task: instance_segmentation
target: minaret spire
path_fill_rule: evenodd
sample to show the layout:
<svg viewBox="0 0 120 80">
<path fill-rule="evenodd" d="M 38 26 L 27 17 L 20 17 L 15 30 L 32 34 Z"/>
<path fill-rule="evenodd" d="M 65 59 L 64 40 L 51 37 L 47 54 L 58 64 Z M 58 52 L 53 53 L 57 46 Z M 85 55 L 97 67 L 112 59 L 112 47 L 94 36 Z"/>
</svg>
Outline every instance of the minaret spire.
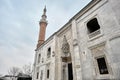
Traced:
<svg viewBox="0 0 120 80">
<path fill-rule="evenodd" d="M 44 9 L 43 13 L 44 11 L 43 15 L 46 15 L 46 10 L 47 12 L 46 8 L 46 4 Z"/>
<path fill-rule="evenodd" d="M 41 17 L 43 18 L 39 21 L 42 22 L 46 22 L 47 23 L 46 17 L 47 18 L 46 14 L 47 8 L 46 10 L 46 5 L 43 10 L 43 15 Z"/>
<path fill-rule="evenodd" d="M 45 36 L 47 24 L 48 24 L 46 18 L 47 20 L 46 11 L 47 11 L 46 6 L 45 6 L 43 10 L 43 16 L 42 14 L 41 19 L 39 23 L 40 28 L 38 41 L 37 48 L 41 46 L 40 45 L 44 43 L 45 39 Z"/>
</svg>

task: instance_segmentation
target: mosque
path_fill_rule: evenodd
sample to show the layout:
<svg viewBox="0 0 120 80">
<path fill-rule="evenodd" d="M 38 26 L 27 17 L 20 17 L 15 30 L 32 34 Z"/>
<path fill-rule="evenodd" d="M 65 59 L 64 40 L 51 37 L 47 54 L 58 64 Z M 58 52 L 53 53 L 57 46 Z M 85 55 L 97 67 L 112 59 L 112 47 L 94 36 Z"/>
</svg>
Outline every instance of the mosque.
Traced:
<svg viewBox="0 0 120 80">
<path fill-rule="evenodd" d="M 38 42 L 37 47 L 35 51 L 35 56 L 33 70 L 33 80 L 111 80 L 109 79 L 119 80 L 120 78 L 120 0 L 91 0 L 86 6 L 75 15 L 63 26 L 46 40 L 45 41 L 45 36 L 47 25 L 48 24 L 46 12 L 46 8 L 44 8 L 43 13 L 43 14 L 39 23 L 40 28 Z"/>
</svg>

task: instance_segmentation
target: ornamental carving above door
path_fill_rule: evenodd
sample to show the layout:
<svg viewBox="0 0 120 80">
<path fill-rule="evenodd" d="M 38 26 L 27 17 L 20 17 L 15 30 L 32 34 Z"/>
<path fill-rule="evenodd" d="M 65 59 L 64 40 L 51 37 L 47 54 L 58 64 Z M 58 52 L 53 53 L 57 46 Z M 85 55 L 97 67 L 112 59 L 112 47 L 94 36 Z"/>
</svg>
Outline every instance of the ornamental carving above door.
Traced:
<svg viewBox="0 0 120 80">
<path fill-rule="evenodd" d="M 70 51 L 69 44 L 67 41 L 65 34 L 64 36 L 62 46 L 62 51 L 65 56 L 67 56 Z"/>
</svg>

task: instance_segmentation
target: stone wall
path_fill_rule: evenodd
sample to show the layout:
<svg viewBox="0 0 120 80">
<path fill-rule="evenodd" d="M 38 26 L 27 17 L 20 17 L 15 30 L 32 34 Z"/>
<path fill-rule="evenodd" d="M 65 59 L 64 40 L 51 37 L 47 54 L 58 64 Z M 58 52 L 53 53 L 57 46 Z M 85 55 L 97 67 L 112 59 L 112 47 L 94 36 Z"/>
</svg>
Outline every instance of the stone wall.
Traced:
<svg viewBox="0 0 120 80">
<path fill-rule="evenodd" d="M 119 72 L 120 68 L 118 67 L 119 63 L 119 60 L 117 56 L 120 56 L 119 53 L 120 52 L 119 49 L 120 46 L 119 45 L 120 40 L 119 38 L 111 40 L 111 38 L 117 35 L 117 37 L 120 33 L 120 29 L 119 20 L 118 14 L 120 11 L 118 8 L 120 7 L 119 5 L 119 1 L 107 0 L 103 0 L 100 2 L 92 8 L 82 16 L 78 19 L 76 20 L 77 24 L 77 29 L 78 35 L 79 45 L 81 52 L 80 54 L 82 59 L 82 76 L 83 80 L 89 79 L 93 80 L 94 79 L 112 79 L 119 78 L 118 74 L 119 75 L 120 74 Z M 102 75 L 99 74 L 99 70 L 97 73 L 95 69 L 97 65 L 94 64 L 94 57 L 95 55 L 99 56 L 100 54 L 105 55 L 107 60 L 107 64 L 109 68 L 110 73 L 107 75 L 106 76 Z M 89 38 L 89 36 L 87 32 L 87 25 L 86 25 L 88 21 L 89 21 L 94 18 L 97 18 L 98 22 L 100 26 L 100 31 L 102 32 L 98 35 L 92 38 Z M 101 53 L 93 55 L 94 52 L 97 48 L 94 48 L 94 51 L 92 50 L 90 49 L 93 47 L 98 47 L 99 49 L 99 44 L 104 44 L 102 43 L 106 44 L 104 46 L 104 51 L 101 51 Z"/>
</svg>

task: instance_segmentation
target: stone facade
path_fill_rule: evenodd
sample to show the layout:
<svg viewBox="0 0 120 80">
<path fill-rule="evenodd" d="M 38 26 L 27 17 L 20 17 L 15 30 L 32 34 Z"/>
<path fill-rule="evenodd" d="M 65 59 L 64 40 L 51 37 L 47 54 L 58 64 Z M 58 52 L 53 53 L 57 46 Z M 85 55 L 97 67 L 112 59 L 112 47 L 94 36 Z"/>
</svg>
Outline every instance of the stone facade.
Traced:
<svg viewBox="0 0 120 80">
<path fill-rule="evenodd" d="M 41 46 L 36 49 L 33 72 L 33 80 L 91 80 L 102 79 L 115 79 L 119 80 L 120 78 L 120 53 L 119 55 L 120 49 L 120 16 L 120 9 L 120 1 L 118 0 L 92 0 L 90 3 L 74 16 L 59 30 L 47 39 Z M 69 45 L 69 56 L 65 57 L 65 56 L 62 50 L 63 41 L 65 35 L 66 40 Z M 71 64 L 73 65 L 70 67 L 70 63 Z M 72 66 L 72 71 L 70 70 Z M 72 75 L 72 77 L 69 76 Z"/>
</svg>

